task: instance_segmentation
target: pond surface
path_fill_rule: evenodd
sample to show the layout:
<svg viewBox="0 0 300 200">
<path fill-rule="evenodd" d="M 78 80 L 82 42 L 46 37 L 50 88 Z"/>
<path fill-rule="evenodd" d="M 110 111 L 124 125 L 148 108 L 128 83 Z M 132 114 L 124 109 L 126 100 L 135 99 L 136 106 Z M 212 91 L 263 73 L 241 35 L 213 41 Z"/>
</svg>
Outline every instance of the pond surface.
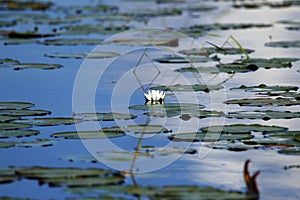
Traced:
<svg viewBox="0 0 300 200">
<path fill-rule="evenodd" d="M 181 1 L 162 3 L 167 1 L 118 0 L 114 1 L 80 1 L 64 2 L 52 0 L 50 4 L 44 2 L 23 4 L 13 0 L 0 4 L 0 147 L 0 198 L 57 199 L 71 198 L 78 199 L 91 198 L 108 199 L 157 199 L 167 197 L 177 199 L 195 199 L 208 198 L 214 199 L 233 198 L 235 194 L 237 199 L 244 199 L 247 189 L 243 179 L 243 166 L 247 158 L 251 160 L 250 168 L 251 174 L 260 169 L 257 181 L 261 199 L 299 199 L 300 156 L 300 108 L 299 93 L 300 81 L 299 1 L 264 1 L 255 3 L 242 1 Z M 156 88 L 166 92 L 164 105 L 145 105 L 144 92 Z M 166 187 L 178 186 L 169 197 Z M 95 168 L 108 171 L 94 171 L 87 168 Z M 68 173 L 73 174 L 63 178 L 59 175 Z M 139 147 L 139 155 L 135 158 L 135 151 Z M 212 191 L 199 191 L 209 187 Z M 129 175 L 130 168 L 134 174 Z M 6 102 L 22 102 L 14 104 Z"/>
</svg>

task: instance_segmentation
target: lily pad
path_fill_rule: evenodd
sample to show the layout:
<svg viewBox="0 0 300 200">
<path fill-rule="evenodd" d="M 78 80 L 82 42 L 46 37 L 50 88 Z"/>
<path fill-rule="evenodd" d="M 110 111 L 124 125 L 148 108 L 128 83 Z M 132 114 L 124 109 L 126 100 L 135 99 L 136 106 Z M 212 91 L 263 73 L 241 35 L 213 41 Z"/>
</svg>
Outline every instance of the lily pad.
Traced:
<svg viewBox="0 0 300 200">
<path fill-rule="evenodd" d="M 81 118 L 83 120 L 102 121 L 106 121 L 123 120 L 127 120 L 136 118 L 137 116 L 132 114 L 114 113 L 110 112 L 112 113 L 81 113 L 74 115 L 77 117 Z"/>
<path fill-rule="evenodd" d="M 161 147 L 163 148 L 158 147 L 146 146 L 142 146 L 140 150 L 140 152 L 148 153 L 149 154 L 153 157 L 154 156 L 166 156 L 174 154 L 193 154 L 197 153 L 197 150 L 193 149 L 188 149 L 177 147 Z"/>
<path fill-rule="evenodd" d="M 273 58 L 269 59 L 259 58 L 251 58 L 249 59 L 239 59 L 233 62 L 234 63 L 222 64 L 218 64 L 217 66 L 220 71 L 224 72 L 228 71 L 228 72 L 232 71 L 233 72 L 243 72 L 254 71 L 260 68 L 270 69 L 275 68 L 281 68 L 292 67 L 291 63 L 296 61 L 300 59 L 296 58 Z"/>
<path fill-rule="evenodd" d="M 6 59 L 0 59 L 0 68 L 8 68 L 19 63 L 19 61 L 17 60 L 12 59 L 8 58 L 4 58 Z"/>
<path fill-rule="evenodd" d="M 153 59 L 155 61 L 161 63 L 170 63 L 174 64 L 179 63 L 198 63 L 202 62 L 215 61 L 216 59 L 208 57 L 203 56 L 199 57 L 189 57 L 173 56 L 167 56 L 165 57 Z"/>
<path fill-rule="evenodd" d="M 300 112 L 281 111 L 274 111 L 270 110 L 262 111 L 257 110 L 255 111 L 247 111 L 233 112 L 229 112 L 227 116 L 228 118 L 247 119 L 261 119 L 265 120 L 276 119 L 285 119 L 300 118 Z"/>
<path fill-rule="evenodd" d="M 213 54 L 218 54 L 231 55 L 240 54 L 244 54 L 244 52 L 242 52 L 240 48 L 226 47 L 222 47 L 218 48 L 214 47 L 206 47 L 199 49 L 195 48 L 183 50 L 179 51 L 179 53 L 184 54 L 190 56 L 207 56 Z M 249 54 L 254 52 L 254 50 L 250 49 L 243 49 Z"/>
<path fill-rule="evenodd" d="M 15 174 L 15 168 L 8 167 L 10 168 L 0 168 L 0 184 L 4 184 L 13 182 L 17 180 L 18 180 L 19 177 Z"/>
<path fill-rule="evenodd" d="M 21 116 L 42 116 L 51 114 L 51 111 L 43 110 L 37 110 L 21 109 L 16 110 L 10 109 L 0 109 L 0 115 L 4 115 Z"/>
<path fill-rule="evenodd" d="M 29 124 L 20 123 L 10 122 L 3 122 L 1 123 L 0 124 L 0 131 L 5 130 L 13 130 L 17 129 L 30 128 L 33 126 Z"/>
<path fill-rule="evenodd" d="M 248 145 L 262 145 L 266 147 L 289 147 L 300 146 L 300 143 L 290 139 L 280 139 L 272 138 L 266 137 L 268 138 L 255 139 L 247 140 L 243 140 L 243 144 L 244 143 Z"/>
<path fill-rule="evenodd" d="M 39 69 L 48 70 L 61 68 L 64 66 L 57 64 L 53 64 L 37 63 L 21 63 L 16 65 L 15 64 L 14 70 L 31 69 Z"/>
<path fill-rule="evenodd" d="M 19 116 L 9 115 L 4 115 L 0 114 L 0 122 L 6 122 L 13 121 L 19 119 L 21 118 Z M 0 111 L 1 113 L 1 109 Z"/>
<path fill-rule="evenodd" d="M 46 57 L 55 58 L 62 58 L 69 59 L 67 58 L 81 59 L 85 58 L 96 59 L 110 58 L 114 57 L 119 56 L 119 54 L 114 52 L 93 52 L 87 53 L 89 52 L 84 52 L 82 53 L 46 53 L 45 55 Z"/>
<path fill-rule="evenodd" d="M 272 47 L 290 48 L 299 48 L 300 46 L 300 41 L 298 40 L 294 41 L 283 41 L 269 42 L 265 43 L 265 46 Z"/>
<path fill-rule="evenodd" d="M 300 147 L 289 147 L 291 148 L 286 148 L 278 151 L 279 153 L 289 155 L 298 155 L 299 157 L 300 153 Z"/>
<path fill-rule="evenodd" d="M 95 163 L 99 162 L 92 156 L 84 155 L 73 155 L 69 156 L 65 156 L 60 159 L 72 162 L 79 162 L 77 161 L 82 162 Z"/>
<path fill-rule="evenodd" d="M 199 91 L 208 92 L 214 90 L 219 90 L 223 88 L 223 86 L 219 85 L 197 85 L 199 84 L 193 85 L 185 85 L 175 84 L 177 85 L 163 86 L 157 86 L 150 88 L 153 90 L 169 91 L 184 92 Z"/>
<path fill-rule="evenodd" d="M 219 133 L 221 132 L 223 134 L 249 134 L 253 131 L 254 132 L 260 132 L 264 134 L 266 133 L 279 132 L 283 132 L 288 130 L 288 128 L 279 126 L 272 126 L 257 124 L 233 124 L 231 125 L 217 126 L 213 126 L 205 127 L 201 128 L 202 131 L 206 133 L 206 132 L 211 133 Z"/>
<path fill-rule="evenodd" d="M 169 136 L 169 139 L 173 141 L 177 141 L 196 142 L 202 141 L 207 142 L 212 142 L 224 140 L 234 140 L 251 139 L 253 136 L 249 134 L 243 134 L 245 133 L 238 134 L 240 133 L 230 134 L 221 134 L 210 133 L 198 132 L 196 133 L 181 133 L 173 134 Z"/>
<path fill-rule="evenodd" d="M 274 86 L 268 86 L 264 84 L 261 84 L 257 86 L 248 86 L 242 85 L 239 87 L 229 89 L 232 90 L 243 90 L 249 92 L 268 92 L 283 91 L 287 92 L 292 91 L 290 90 L 297 91 L 298 89 L 298 87 L 294 86 L 278 86 L 280 85 Z"/>
<path fill-rule="evenodd" d="M 31 148 L 32 147 L 45 147 L 52 146 L 54 145 L 56 141 L 45 139 L 35 139 L 37 140 L 27 141 L 16 142 L 16 146 L 21 147 Z"/>
<path fill-rule="evenodd" d="M 59 138 L 62 137 L 68 139 L 102 139 L 120 137 L 125 135 L 125 134 L 120 128 L 116 127 L 112 127 L 108 128 L 104 128 L 98 131 L 81 131 L 65 132 L 61 132 L 52 134 L 51 136 L 55 138 Z"/>
<path fill-rule="evenodd" d="M 130 27 L 124 25 L 122 26 L 104 26 L 100 24 L 92 25 L 94 24 L 87 24 L 83 25 L 77 25 L 65 26 L 62 28 L 66 30 L 60 34 L 71 35 L 80 35 L 87 34 L 85 35 L 92 34 L 115 34 L 119 33 L 123 31 L 129 30 Z"/>
<path fill-rule="evenodd" d="M 29 10 L 27 9 L 34 10 L 44 10 L 42 11 L 49 9 L 53 4 L 52 2 L 34 1 L 20 1 L 10 0 L 6 2 L 7 9 L 12 10 Z"/>
<path fill-rule="evenodd" d="M 187 103 L 166 103 L 164 104 L 159 104 L 147 105 L 149 104 L 143 105 L 135 105 L 129 106 L 129 109 L 138 110 L 166 110 L 166 112 L 173 110 L 180 111 L 191 111 L 198 110 L 204 108 L 204 106 L 199 104 Z"/>
<path fill-rule="evenodd" d="M 41 185 L 45 183 L 52 187 L 58 187 L 62 186 L 73 187 L 99 186 L 110 185 L 116 185 L 120 184 L 124 182 L 124 177 L 118 173 L 111 172 L 113 171 L 96 168 L 89 168 L 85 169 L 79 168 L 58 168 L 42 167 L 34 166 L 36 167 L 27 168 L 16 170 L 16 174 L 19 176 L 30 179 L 38 180 Z"/>
<path fill-rule="evenodd" d="M 126 45 L 135 46 L 164 46 L 177 47 L 178 45 L 178 38 L 174 38 L 176 39 L 155 39 L 157 40 L 149 39 L 118 39 L 107 42 L 103 42 L 106 43 L 110 43 Z"/>
<path fill-rule="evenodd" d="M 55 117 L 51 118 L 41 118 L 25 119 L 17 120 L 17 122 L 22 122 L 20 123 L 28 124 L 34 126 L 48 126 L 65 125 L 69 125 L 82 122 L 82 120 L 77 118 L 59 117 Z"/>
<path fill-rule="evenodd" d="M 4 45 L 15 45 L 30 44 L 35 43 L 38 41 L 35 39 L 23 39 L 15 38 L 13 39 L 0 39 L 0 41 L 2 41 Z"/>
<path fill-rule="evenodd" d="M 247 145 L 241 142 L 237 141 L 228 141 L 230 142 L 226 141 L 223 141 L 216 143 L 208 147 L 210 147 L 214 149 L 226 149 L 226 150 L 238 152 L 245 151 L 252 149 L 254 149 L 256 148 L 252 145 Z"/>
<path fill-rule="evenodd" d="M 7 36 L 9 38 L 26 39 L 37 38 L 52 37 L 58 35 L 56 34 L 50 33 L 40 34 L 42 33 L 30 32 L 21 32 L 11 31 L 5 32 L 7 31 L 2 31 L 1 30 L 0 35 L 5 36 Z"/>
<path fill-rule="evenodd" d="M 17 137 L 17 138 L 22 137 L 27 137 L 35 135 L 38 135 L 40 132 L 36 130 L 4 130 L 0 131 L 0 138 L 4 138 Z"/>
<path fill-rule="evenodd" d="M 0 141 L 0 149 L 3 148 L 8 148 L 16 146 L 15 145 L 15 143 L 13 142 L 4 142 Z"/>
<path fill-rule="evenodd" d="M 160 125 L 143 124 L 136 124 L 132 125 L 129 125 L 123 128 L 128 132 L 141 133 L 150 134 L 163 133 L 167 133 L 172 131 L 170 130 L 169 130 L 164 127 Z"/>
<path fill-rule="evenodd" d="M 244 99 L 238 99 L 228 100 L 224 102 L 227 104 L 237 104 L 241 106 L 253 106 L 257 107 L 268 106 L 289 106 L 298 105 L 300 104 L 300 100 L 296 100 L 288 98 L 276 97 L 278 98 L 262 98 Z"/>
<path fill-rule="evenodd" d="M 224 113 L 222 112 L 217 111 L 201 110 L 197 110 L 189 111 L 185 110 L 183 111 L 173 109 L 175 110 L 152 110 L 149 112 L 143 113 L 149 116 L 158 117 L 170 117 L 181 116 L 179 117 L 183 120 L 188 120 L 193 117 L 196 117 L 202 119 L 202 118 L 213 117 L 220 117 L 224 116 Z"/>
<path fill-rule="evenodd" d="M 38 44 L 49 45 L 54 45 L 61 46 L 66 45 L 64 46 L 71 45 L 96 45 L 100 44 L 103 40 L 99 39 L 94 39 L 76 38 L 61 38 L 59 39 L 49 39 L 42 41 L 38 41 Z"/>
<path fill-rule="evenodd" d="M 22 109 L 29 108 L 35 106 L 35 104 L 27 102 L 0 102 L 0 110 L 5 109 Z"/>
</svg>

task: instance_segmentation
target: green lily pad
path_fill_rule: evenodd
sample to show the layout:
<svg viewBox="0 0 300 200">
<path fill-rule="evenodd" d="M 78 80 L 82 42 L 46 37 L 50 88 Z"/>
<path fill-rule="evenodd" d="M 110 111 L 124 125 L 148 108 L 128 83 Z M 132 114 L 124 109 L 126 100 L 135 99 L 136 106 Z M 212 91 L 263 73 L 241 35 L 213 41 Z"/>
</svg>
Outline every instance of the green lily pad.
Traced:
<svg viewBox="0 0 300 200">
<path fill-rule="evenodd" d="M 270 69 L 275 68 L 282 68 L 291 67 L 292 65 L 291 63 L 296 61 L 300 59 L 296 58 L 273 58 L 269 59 L 259 58 L 252 58 L 248 59 L 239 59 L 233 62 L 234 63 L 222 64 L 218 64 L 217 66 L 220 71 L 224 72 L 229 71 L 236 72 L 241 72 L 254 71 L 260 68 Z"/>
<path fill-rule="evenodd" d="M 202 109 L 204 108 L 204 106 L 199 104 L 187 103 L 166 103 L 164 104 L 159 104 L 147 105 L 149 104 L 143 105 L 135 105 L 129 106 L 129 109 L 138 110 L 166 110 L 166 112 L 174 110 L 179 111 L 192 111 Z"/>
<path fill-rule="evenodd" d="M 299 157 L 300 153 L 300 147 L 292 147 L 291 148 L 287 148 L 277 151 L 281 154 L 292 155 L 298 155 Z"/>
<path fill-rule="evenodd" d="M 104 26 L 100 24 L 95 24 L 97 25 L 91 24 L 86 24 L 82 25 L 75 25 L 65 26 L 62 28 L 66 30 L 60 34 L 71 35 L 80 35 L 87 34 L 85 35 L 92 34 L 116 34 L 124 31 L 129 30 L 130 27 L 124 25 L 122 26 Z"/>
<path fill-rule="evenodd" d="M 200 91 L 208 92 L 214 90 L 219 90 L 223 88 L 223 86 L 219 85 L 185 85 L 175 84 L 177 85 L 163 86 L 157 86 L 150 88 L 153 90 L 170 91 L 183 92 Z"/>
<path fill-rule="evenodd" d="M 183 110 L 185 111 L 178 110 L 174 110 L 171 109 L 167 110 L 152 110 L 149 112 L 143 113 L 149 116 L 158 117 L 170 117 L 181 116 L 179 117 L 183 120 L 188 120 L 193 117 L 196 117 L 202 119 L 202 118 L 213 117 L 220 117 L 224 116 L 224 113 L 222 112 L 217 111 L 201 110 L 189 110 L 191 111 Z"/>
<path fill-rule="evenodd" d="M 21 39 L 17 38 L 9 39 L 4 38 L 3 40 L 1 37 L 0 41 L 2 41 L 4 45 L 15 45 L 30 44 L 35 43 L 38 41 L 35 39 Z"/>
<path fill-rule="evenodd" d="M 33 126 L 29 124 L 18 123 L 12 122 L 3 122 L 1 123 L 0 124 L 0 131 L 5 130 L 13 130 L 17 129 L 30 128 Z"/>
<path fill-rule="evenodd" d="M 268 106 L 289 106 L 298 105 L 300 104 L 300 100 L 295 100 L 288 98 L 276 97 L 278 98 L 262 98 L 244 99 L 238 99 L 228 100 L 224 102 L 227 104 L 237 104 L 241 106 L 253 106 L 257 107 Z"/>
<path fill-rule="evenodd" d="M 114 113 L 110 112 L 112 113 L 82 113 L 76 114 L 76 117 L 78 117 L 82 119 L 83 120 L 102 121 L 106 121 L 123 120 L 127 120 L 136 118 L 137 116 L 132 114 Z"/>
<path fill-rule="evenodd" d="M 55 133 L 51 135 L 52 137 L 57 138 L 62 137 L 68 139 L 102 139 L 120 137 L 125 135 L 125 133 L 118 127 L 111 127 L 109 128 L 104 128 L 98 131 L 79 131 L 67 132 L 63 132 Z"/>
<path fill-rule="evenodd" d="M 9 115 L 4 115 L 0 114 L 0 122 L 6 122 L 13 121 L 19 119 L 21 118 L 19 116 Z M 1 109 L 0 112 L 1 114 Z"/>
<path fill-rule="evenodd" d="M 118 39 L 106 42 L 104 42 L 105 44 L 108 43 L 119 44 L 123 45 L 138 46 L 162 46 L 177 47 L 178 45 L 178 38 L 172 39 L 158 39 L 154 40 L 152 39 L 148 39 L 144 38 L 146 39 Z"/>
<path fill-rule="evenodd" d="M 228 141 L 230 142 L 226 141 L 223 141 L 216 143 L 208 147 L 212 147 L 214 149 L 223 149 L 221 150 L 225 149 L 231 151 L 239 152 L 242 151 L 246 151 L 251 149 L 255 149 L 255 147 L 251 145 L 247 145 L 241 142 L 235 141 Z"/>
<path fill-rule="evenodd" d="M 203 62 L 214 61 L 215 59 L 208 57 L 203 56 L 199 57 L 189 57 L 173 56 L 167 56 L 165 57 L 153 59 L 155 61 L 161 63 L 174 63 L 172 64 L 181 63 L 196 63 Z"/>
<path fill-rule="evenodd" d="M 65 156 L 60 159 L 72 162 L 82 162 L 95 163 L 99 162 L 92 156 L 86 155 L 73 155 L 69 156 Z"/>
<path fill-rule="evenodd" d="M 38 41 L 38 44 L 49 45 L 55 45 L 59 46 L 68 45 L 96 45 L 100 44 L 103 40 L 99 39 L 94 39 L 76 38 L 61 38 L 59 39 L 49 39 L 42 41 Z"/>
<path fill-rule="evenodd" d="M 96 168 L 89 168 L 85 169 L 79 168 L 58 168 L 42 167 L 34 166 L 36 167 L 26 168 L 21 169 L 14 171 L 17 175 L 25 178 L 30 179 L 38 180 L 41 185 L 45 183 L 52 187 L 59 187 L 63 186 L 72 187 L 84 187 L 112 185 L 116 185 L 120 184 L 124 182 L 124 178 L 121 174 L 113 172 L 113 171 Z"/>
<path fill-rule="evenodd" d="M 13 182 L 17 180 L 18 180 L 18 176 L 15 173 L 15 168 L 0 168 L 0 184 L 4 184 Z"/>
<path fill-rule="evenodd" d="M 21 109 L 16 110 L 10 109 L 0 109 L 0 115 L 4 115 L 21 116 L 42 116 L 51 114 L 51 111 L 43 110 L 37 110 Z"/>
<path fill-rule="evenodd" d="M 15 145 L 15 143 L 13 142 L 4 142 L 0 141 L 0 149 L 3 148 L 8 148 L 16 146 Z"/>
<path fill-rule="evenodd" d="M 281 111 L 274 111 L 270 110 L 262 111 L 257 110 L 255 111 L 247 111 L 233 112 L 229 112 L 227 116 L 228 118 L 247 119 L 261 119 L 265 120 L 276 119 L 285 119 L 300 118 L 300 112 Z"/>
<path fill-rule="evenodd" d="M 248 145 L 262 145 L 266 147 L 289 147 L 300 146 L 300 143 L 290 139 L 284 139 L 270 138 L 269 137 L 260 139 L 242 140 L 244 141 L 242 142 Z"/>
<path fill-rule="evenodd" d="M 69 59 L 67 58 L 81 59 L 85 58 L 96 59 L 110 58 L 114 57 L 119 56 L 119 54 L 114 52 L 93 52 L 87 53 L 89 52 L 77 53 L 66 53 L 62 52 L 64 53 L 46 53 L 45 55 L 46 57 L 55 58 L 64 58 Z"/>
<path fill-rule="evenodd" d="M 22 122 L 20 123 L 28 124 L 34 126 L 48 126 L 65 125 L 69 125 L 82 122 L 82 120 L 77 118 L 59 117 L 55 117 L 51 118 L 41 118 L 25 119 L 17 120 L 17 122 Z"/>
<path fill-rule="evenodd" d="M 0 35 L 7 36 L 9 38 L 26 39 L 36 38 L 53 37 L 57 35 L 58 34 L 48 33 L 44 34 L 33 32 L 19 32 L 13 31 L 5 32 L 7 31 L 2 31 L 1 33 L 0 31 Z"/>
<path fill-rule="evenodd" d="M 39 69 L 48 70 L 61 68 L 64 66 L 57 64 L 52 64 L 36 63 L 21 63 L 16 65 L 15 64 L 14 70 L 31 69 Z"/>
<path fill-rule="evenodd" d="M 49 9 L 53 4 L 52 2 L 34 1 L 19 1 L 11 0 L 7 2 L 6 3 L 7 9 L 12 10 L 29 10 L 27 9 L 34 10 L 41 10 L 43 11 Z"/>
<path fill-rule="evenodd" d="M 175 8 L 166 8 L 164 9 L 139 9 L 132 13 L 128 13 L 129 16 L 133 16 L 137 18 L 148 18 L 153 17 L 166 16 L 181 15 L 182 13 L 183 12 L 179 9 Z"/>
<path fill-rule="evenodd" d="M 13 66 L 11 65 L 15 65 L 19 63 L 19 61 L 17 60 L 12 59 L 8 58 L 4 58 L 6 59 L 0 59 L 0 68 L 7 68 Z"/>
<path fill-rule="evenodd" d="M 136 124 L 132 125 L 129 125 L 123 128 L 128 132 L 141 133 L 150 134 L 163 133 L 167 133 L 172 131 L 170 130 L 169 130 L 164 127 L 160 125 L 143 124 Z"/>
<path fill-rule="evenodd" d="M 27 137 L 35 135 L 38 135 L 40 132 L 36 130 L 4 130 L 0 131 L 0 138 L 4 138 L 17 137 L 17 138 L 22 137 Z"/>
<path fill-rule="evenodd" d="M 244 52 L 242 52 L 240 48 L 226 47 L 222 47 L 218 48 L 214 47 L 206 47 L 199 49 L 195 48 L 183 50 L 179 51 L 179 53 L 184 54 L 190 56 L 205 56 L 213 54 L 218 54 L 231 55 L 240 54 L 244 54 Z M 254 52 L 254 50 L 250 49 L 243 49 L 249 54 Z"/>
<path fill-rule="evenodd" d="M 173 141 L 177 141 L 194 142 L 204 141 L 205 142 L 212 142 L 224 140 L 236 140 L 251 139 L 253 136 L 249 134 L 241 133 L 242 134 L 237 133 L 231 134 L 217 134 L 209 132 L 210 133 L 198 132 L 196 133 L 181 133 L 173 134 L 169 136 L 169 139 Z"/>
<path fill-rule="evenodd" d="M 283 41 L 269 42 L 265 43 L 265 46 L 272 47 L 290 48 L 299 48 L 300 46 L 300 41 L 298 40 L 294 41 Z"/>
<path fill-rule="evenodd" d="M 142 146 L 140 150 L 140 152 L 144 153 L 148 153 L 149 154 L 153 157 L 154 156 L 166 156 L 174 154 L 193 154 L 197 153 L 197 150 L 193 149 L 186 149 L 178 147 L 162 147 L 162 148 L 150 146 Z"/>
<path fill-rule="evenodd" d="M 268 133 L 279 132 L 283 132 L 288 130 L 288 128 L 279 126 L 272 126 L 257 124 L 233 124 L 231 125 L 217 126 L 213 126 L 205 127 L 201 128 L 202 131 L 206 133 L 219 133 L 221 132 L 223 134 L 249 134 L 253 131 L 254 132 L 260 132 L 264 134 Z"/>
<path fill-rule="evenodd" d="M 288 92 L 292 90 L 295 91 L 299 90 L 298 89 L 298 87 L 294 86 L 268 86 L 264 84 L 261 84 L 257 86 L 248 86 L 242 85 L 239 87 L 229 89 L 232 90 L 243 90 L 249 92 L 269 92 L 284 91 Z"/>
<path fill-rule="evenodd" d="M 300 168 L 300 165 L 288 165 L 290 166 L 285 166 L 284 169 L 286 170 L 296 168 Z M 300 153 L 300 150 L 299 151 Z"/>
<path fill-rule="evenodd" d="M 22 109 L 29 108 L 35 106 L 35 104 L 27 102 L 0 102 L 0 110 L 5 109 Z"/>
<path fill-rule="evenodd" d="M 45 139 L 35 139 L 37 140 L 27 141 L 16 142 L 16 146 L 21 147 L 31 148 L 34 147 L 45 147 L 52 146 L 54 145 L 56 141 Z"/>
</svg>

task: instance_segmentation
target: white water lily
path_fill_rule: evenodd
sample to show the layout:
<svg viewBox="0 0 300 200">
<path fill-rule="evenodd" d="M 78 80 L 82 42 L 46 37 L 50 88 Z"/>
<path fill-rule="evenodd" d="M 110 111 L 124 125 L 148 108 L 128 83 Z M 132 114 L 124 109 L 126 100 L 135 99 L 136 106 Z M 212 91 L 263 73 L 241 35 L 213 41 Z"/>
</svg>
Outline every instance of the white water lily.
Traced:
<svg viewBox="0 0 300 200">
<path fill-rule="evenodd" d="M 149 90 L 148 93 L 144 93 L 144 94 L 146 101 L 150 101 L 153 102 L 158 101 L 163 102 L 165 98 L 165 93 L 163 91 L 155 90 Z"/>
</svg>

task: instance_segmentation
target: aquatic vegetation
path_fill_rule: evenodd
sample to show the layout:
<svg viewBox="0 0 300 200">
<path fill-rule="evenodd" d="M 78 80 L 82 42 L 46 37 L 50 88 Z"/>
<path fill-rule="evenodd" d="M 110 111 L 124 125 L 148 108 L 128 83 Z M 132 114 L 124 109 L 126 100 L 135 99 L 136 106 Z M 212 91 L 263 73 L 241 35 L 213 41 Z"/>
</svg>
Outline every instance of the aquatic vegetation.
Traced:
<svg viewBox="0 0 300 200">
<path fill-rule="evenodd" d="M 54 53 L 47 53 L 46 52 L 45 57 L 53 58 L 57 58 L 70 59 L 68 58 L 81 59 L 88 58 L 93 59 L 97 59 L 110 58 L 119 56 L 119 54 L 115 52 L 91 52 L 73 53 L 60 52 L 56 52 Z"/>
<path fill-rule="evenodd" d="M 165 93 L 163 91 L 157 90 L 149 90 L 148 93 L 144 93 L 144 95 L 146 102 L 150 101 L 152 104 L 152 101 L 154 105 L 156 103 L 154 102 L 158 102 L 160 103 L 164 102 L 165 97 Z"/>
<path fill-rule="evenodd" d="M 283 41 L 269 42 L 265 43 L 265 46 L 272 47 L 290 48 L 299 48 L 300 46 L 300 41 L 296 41 L 298 40 L 294 41 Z"/>
<path fill-rule="evenodd" d="M 247 92 L 274 92 L 279 91 L 288 92 L 292 90 L 293 91 L 297 91 L 298 89 L 298 87 L 296 86 L 278 86 L 280 85 L 272 86 L 268 86 L 264 84 L 261 84 L 257 86 L 248 86 L 242 85 L 239 87 L 229 89 L 232 90 L 243 90 Z"/>
<path fill-rule="evenodd" d="M 102 128 L 101 130 L 97 131 L 79 131 L 61 132 L 55 133 L 50 136 L 56 138 L 75 139 L 102 139 L 120 137 L 125 136 L 125 134 L 123 130 L 118 127 L 110 127 L 108 128 Z"/>
</svg>

